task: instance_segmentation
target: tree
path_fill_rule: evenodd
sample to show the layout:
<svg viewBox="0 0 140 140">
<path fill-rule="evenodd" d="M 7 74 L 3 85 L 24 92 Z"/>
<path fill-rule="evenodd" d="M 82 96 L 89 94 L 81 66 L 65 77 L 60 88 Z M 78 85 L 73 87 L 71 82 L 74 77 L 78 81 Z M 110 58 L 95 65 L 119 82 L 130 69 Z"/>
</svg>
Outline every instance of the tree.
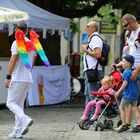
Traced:
<svg viewBox="0 0 140 140">
<path fill-rule="evenodd" d="M 104 20 L 104 17 L 109 19 L 107 21 L 116 25 L 118 21 L 119 21 L 115 10 L 112 9 L 121 9 L 122 11 L 122 15 L 126 13 L 131 13 L 135 15 L 139 20 L 140 18 L 140 5 L 139 0 L 132 0 L 134 1 L 126 0 L 86 0 L 27 0 L 34 4 L 52 13 L 62 16 L 67 17 L 71 19 L 76 18 L 76 17 L 79 18 L 86 16 L 88 17 L 92 17 L 96 15 L 102 19 Z M 54 63 L 54 64 L 60 64 L 60 62 L 59 60 L 59 63 L 56 61 L 61 59 L 59 58 L 58 57 Z M 55 50 L 55 47 L 54 46 L 53 54 L 55 53 L 55 54 L 59 53 Z M 74 25 L 74 28 L 77 30 L 75 25 L 77 24 L 70 24 L 73 26 Z M 57 44 L 55 46 L 58 46 L 59 49 L 60 45 Z M 105 8 L 102 9 L 103 5 Z M 48 46 L 48 47 L 52 48 L 53 47 Z M 50 53 L 49 49 L 48 52 Z"/>
<path fill-rule="evenodd" d="M 140 5 L 139 0 L 132 0 L 134 1 L 126 0 L 91 0 L 27 0 L 42 8 L 55 14 L 66 17 L 71 18 L 79 17 L 80 18 L 85 16 L 92 17 L 97 14 L 98 10 L 103 6 L 107 4 L 111 4 L 113 9 L 122 9 L 123 12 L 121 13 L 131 13 L 137 16 L 137 18 L 140 14 Z"/>
</svg>

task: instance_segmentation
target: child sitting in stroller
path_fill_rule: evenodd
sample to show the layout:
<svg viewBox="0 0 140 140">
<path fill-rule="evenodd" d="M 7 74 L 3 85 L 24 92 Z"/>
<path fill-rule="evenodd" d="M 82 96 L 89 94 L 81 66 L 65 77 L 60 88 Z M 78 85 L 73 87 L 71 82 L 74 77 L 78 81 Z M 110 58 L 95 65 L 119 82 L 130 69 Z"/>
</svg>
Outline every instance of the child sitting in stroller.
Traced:
<svg viewBox="0 0 140 140">
<path fill-rule="evenodd" d="M 93 115 L 90 119 L 89 121 L 91 125 L 97 118 L 98 118 L 101 112 L 101 106 L 105 104 L 107 104 L 108 101 L 112 94 L 113 96 L 114 92 L 113 88 L 114 82 L 114 80 L 112 76 L 105 76 L 101 81 L 101 85 L 102 85 L 100 89 L 99 88 L 98 92 L 91 92 L 91 94 L 95 95 L 97 98 L 96 99 L 91 101 L 86 105 L 85 109 L 81 118 L 81 121 L 87 120 L 88 118 L 89 113 L 91 108 L 94 107 L 95 107 L 95 111 Z"/>
</svg>

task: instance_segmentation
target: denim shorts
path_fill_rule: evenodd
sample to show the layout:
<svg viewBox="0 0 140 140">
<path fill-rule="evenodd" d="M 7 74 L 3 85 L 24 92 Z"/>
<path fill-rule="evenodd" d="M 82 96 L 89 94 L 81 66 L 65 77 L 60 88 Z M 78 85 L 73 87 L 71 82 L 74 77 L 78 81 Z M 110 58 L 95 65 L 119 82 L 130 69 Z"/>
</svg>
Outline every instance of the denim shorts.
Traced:
<svg viewBox="0 0 140 140">
<path fill-rule="evenodd" d="M 120 105 L 121 106 L 128 107 L 129 105 L 129 104 L 134 107 L 135 106 L 137 106 L 137 100 L 131 100 L 122 98 Z"/>
</svg>

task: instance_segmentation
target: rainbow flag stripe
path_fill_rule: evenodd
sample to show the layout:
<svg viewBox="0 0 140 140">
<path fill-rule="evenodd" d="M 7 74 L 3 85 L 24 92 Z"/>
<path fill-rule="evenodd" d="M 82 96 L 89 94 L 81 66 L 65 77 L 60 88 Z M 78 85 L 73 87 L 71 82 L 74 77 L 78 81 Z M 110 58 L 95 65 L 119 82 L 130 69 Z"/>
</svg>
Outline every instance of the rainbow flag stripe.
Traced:
<svg viewBox="0 0 140 140">
<path fill-rule="evenodd" d="M 17 29 L 15 35 L 16 41 L 18 48 L 18 52 L 21 59 L 21 60 L 25 66 L 28 70 L 31 70 L 30 59 L 29 61 L 28 55 L 26 51 L 25 44 L 25 40 L 23 32 L 21 30 Z"/>
<path fill-rule="evenodd" d="M 40 42 L 38 38 L 39 38 L 39 35 L 33 30 L 31 30 L 29 34 L 30 34 L 30 38 L 36 48 L 37 52 L 44 63 L 46 67 L 49 67 L 50 65 L 49 61 L 44 51 Z"/>
</svg>

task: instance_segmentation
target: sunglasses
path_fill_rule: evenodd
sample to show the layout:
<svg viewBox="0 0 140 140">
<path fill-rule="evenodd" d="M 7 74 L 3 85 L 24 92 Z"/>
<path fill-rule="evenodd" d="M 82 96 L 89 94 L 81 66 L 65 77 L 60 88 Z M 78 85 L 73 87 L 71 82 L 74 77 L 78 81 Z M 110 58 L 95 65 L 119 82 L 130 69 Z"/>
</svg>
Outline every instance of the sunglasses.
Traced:
<svg viewBox="0 0 140 140">
<path fill-rule="evenodd" d="M 90 27 L 92 27 L 88 25 L 84 27 L 88 28 Z"/>
<path fill-rule="evenodd" d="M 129 22 L 126 24 L 122 26 L 126 28 L 126 27 L 132 22 Z"/>
<path fill-rule="evenodd" d="M 92 26 L 88 25 L 84 26 L 87 28 L 92 27 L 90 28 L 95 28 Z"/>
</svg>

